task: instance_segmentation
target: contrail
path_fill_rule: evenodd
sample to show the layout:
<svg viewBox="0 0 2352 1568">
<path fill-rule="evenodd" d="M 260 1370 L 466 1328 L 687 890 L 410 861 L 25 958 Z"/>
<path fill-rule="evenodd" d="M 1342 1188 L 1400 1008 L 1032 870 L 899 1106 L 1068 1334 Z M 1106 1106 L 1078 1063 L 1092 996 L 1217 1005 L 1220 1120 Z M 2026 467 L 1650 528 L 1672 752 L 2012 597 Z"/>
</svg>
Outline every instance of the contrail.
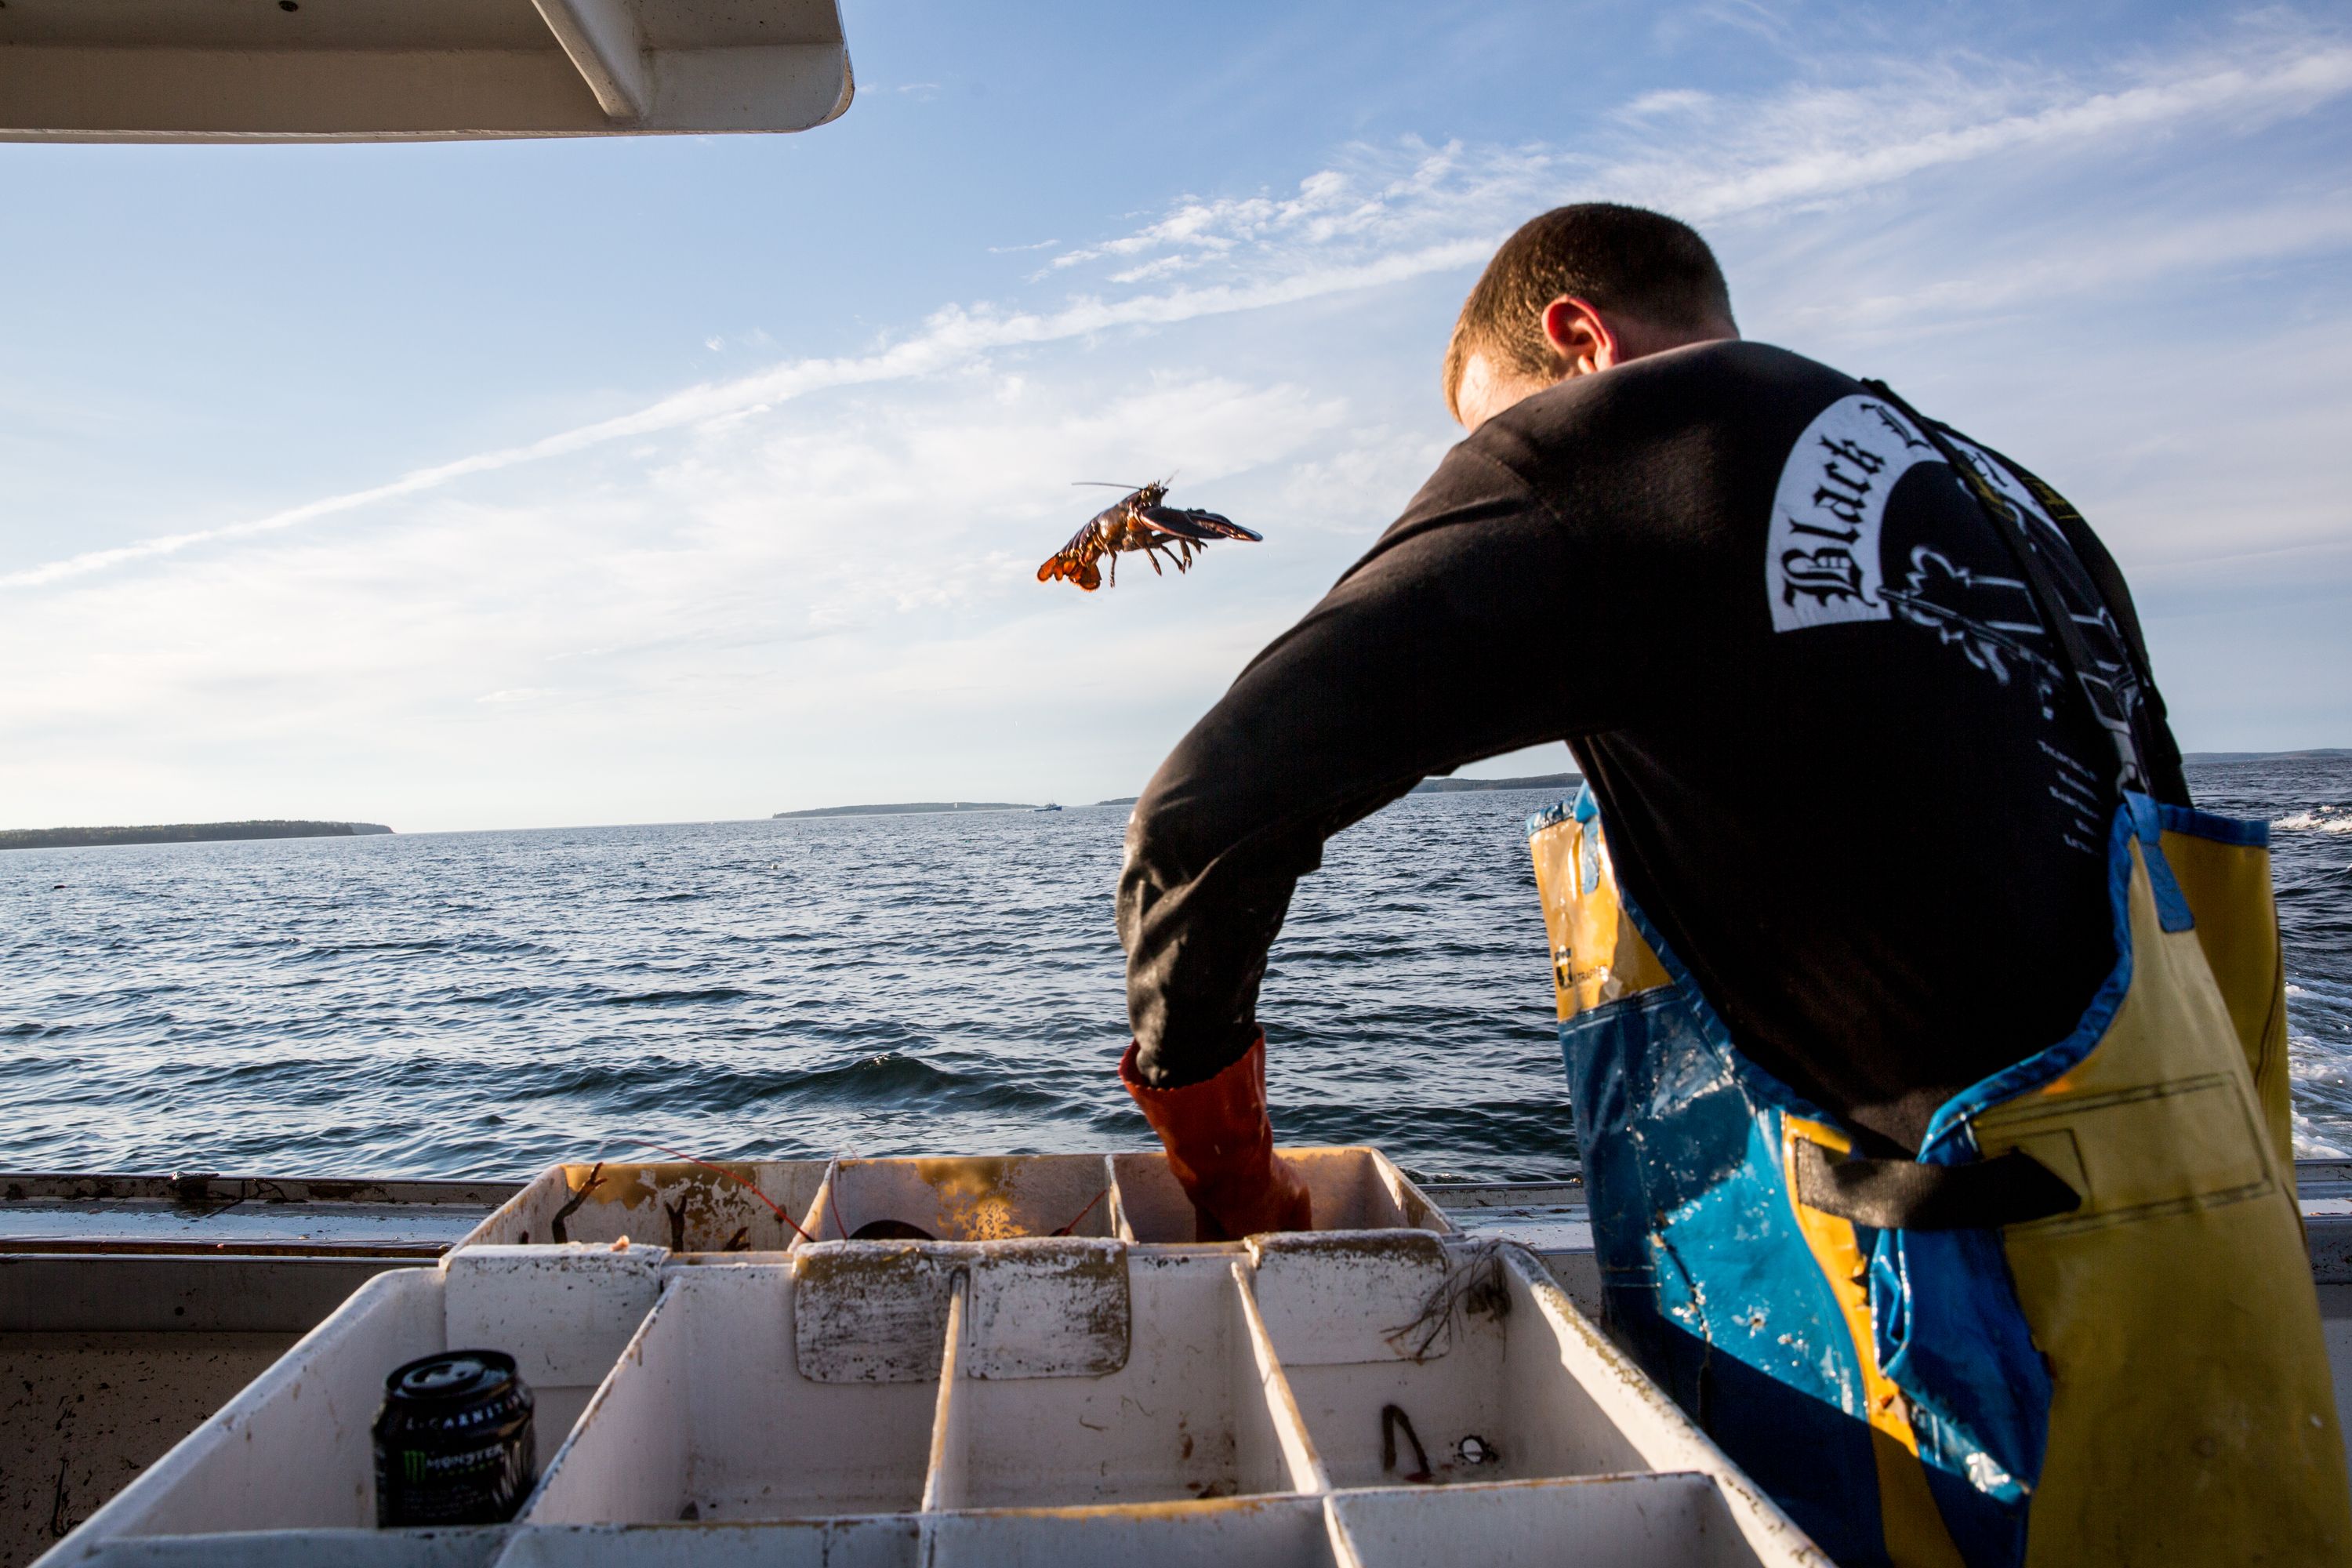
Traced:
<svg viewBox="0 0 2352 1568">
<path fill-rule="evenodd" d="M 919 377 L 994 349 L 1069 340 L 1123 326 L 1158 325 L 1285 304 L 1331 292 L 1378 286 L 1483 260 L 1496 240 L 1485 236 L 1349 267 L 1328 268 L 1260 285 L 1193 289 L 1110 303 L 1086 299 L 1047 314 L 951 307 L 935 313 L 913 338 L 866 356 L 793 360 L 751 376 L 683 390 L 637 411 L 513 446 L 416 469 L 380 485 L 334 495 L 247 521 L 74 555 L 0 576 L 0 589 L 32 588 L 212 543 L 272 533 L 397 498 L 433 490 L 467 477 L 581 451 L 607 442 L 664 431 L 831 388 Z"/>
</svg>

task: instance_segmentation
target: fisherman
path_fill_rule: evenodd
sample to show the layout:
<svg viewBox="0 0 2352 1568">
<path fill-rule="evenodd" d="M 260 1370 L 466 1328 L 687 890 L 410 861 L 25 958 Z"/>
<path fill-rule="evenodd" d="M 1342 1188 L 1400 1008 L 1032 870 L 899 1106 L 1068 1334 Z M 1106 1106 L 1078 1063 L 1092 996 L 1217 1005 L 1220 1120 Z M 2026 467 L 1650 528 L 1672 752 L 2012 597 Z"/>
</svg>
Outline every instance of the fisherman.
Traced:
<svg viewBox="0 0 2352 1568">
<path fill-rule="evenodd" d="M 1506 241 L 1465 300 L 1444 363 L 1446 403 L 1467 431 L 1397 521 L 1307 616 L 1262 652 L 1161 765 L 1134 811 L 1118 899 L 1134 1037 L 1119 1068 L 1193 1201 L 1203 1239 L 1309 1226 L 1310 1193 L 1272 1149 L 1257 999 L 1270 943 L 1326 839 L 1436 773 L 1549 740 L 1572 747 L 1585 789 L 1531 826 L 1610 1331 L 1842 1564 L 2312 1563 L 2352 1561 L 2344 1453 L 2294 1194 L 2279 949 L 2262 828 L 2194 810 L 2125 581 L 2082 517 L 2032 473 L 1914 411 L 1891 390 L 1738 335 L 1725 279 L 1697 233 L 1641 208 L 1591 203 L 1546 213 Z"/>
</svg>

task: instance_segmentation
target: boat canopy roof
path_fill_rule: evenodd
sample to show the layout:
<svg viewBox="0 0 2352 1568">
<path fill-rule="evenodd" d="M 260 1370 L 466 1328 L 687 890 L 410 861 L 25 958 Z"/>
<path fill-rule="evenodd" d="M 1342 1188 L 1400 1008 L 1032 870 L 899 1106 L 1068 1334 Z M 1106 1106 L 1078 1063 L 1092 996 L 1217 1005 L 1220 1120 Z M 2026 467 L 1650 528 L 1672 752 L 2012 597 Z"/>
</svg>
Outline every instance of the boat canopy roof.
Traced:
<svg viewBox="0 0 2352 1568">
<path fill-rule="evenodd" d="M 850 104 L 854 84 L 837 0 L 0 0 L 0 140 L 83 142 L 363 141 L 800 131 L 836 119 Z"/>
</svg>

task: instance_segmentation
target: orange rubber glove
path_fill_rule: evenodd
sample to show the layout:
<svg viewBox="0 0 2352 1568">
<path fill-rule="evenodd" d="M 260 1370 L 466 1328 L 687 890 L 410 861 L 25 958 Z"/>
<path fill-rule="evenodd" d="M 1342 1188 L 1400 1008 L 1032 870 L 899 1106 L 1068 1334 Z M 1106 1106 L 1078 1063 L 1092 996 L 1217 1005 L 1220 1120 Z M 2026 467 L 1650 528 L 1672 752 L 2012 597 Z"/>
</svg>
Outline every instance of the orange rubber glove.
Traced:
<svg viewBox="0 0 2352 1568">
<path fill-rule="evenodd" d="M 1262 1033 L 1247 1052 L 1212 1079 L 1197 1084 L 1166 1089 L 1149 1087 L 1136 1074 L 1137 1048 L 1131 1042 L 1119 1064 L 1120 1079 L 1167 1150 L 1171 1172 L 1194 1204 L 1197 1240 L 1223 1241 L 1269 1231 L 1311 1229 L 1311 1201 L 1303 1178 L 1275 1153 L 1265 1091 L 1265 1040 Z"/>
</svg>

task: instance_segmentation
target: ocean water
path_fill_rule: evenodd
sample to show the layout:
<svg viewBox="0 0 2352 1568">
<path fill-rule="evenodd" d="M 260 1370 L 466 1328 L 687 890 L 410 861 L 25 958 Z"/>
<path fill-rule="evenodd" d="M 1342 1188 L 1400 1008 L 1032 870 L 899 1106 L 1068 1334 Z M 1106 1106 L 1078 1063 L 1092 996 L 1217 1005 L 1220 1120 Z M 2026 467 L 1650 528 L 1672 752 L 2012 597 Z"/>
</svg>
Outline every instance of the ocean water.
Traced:
<svg viewBox="0 0 2352 1568">
<path fill-rule="evenodd" d="M 0 1168 L 519 1177 L 559 1158 L 647 1156 L 646 1139 L 708 1157 L 1134 1148 L 1150 1138 L 1113 1076 L 1127 1031 L 1111 901 L 1126 807 L 1037 814 L 813 819 L 0 853 Z M 1332 841 L 1324 871 L 1303 884 L 1265 987 L 1278 1129 L 1286 1142 L 1376 1142 L 1423 1177 L 1509 1179 L 1556 1174 L 1573 1160 L 1542 931 L 1520 826 L 1550 795 L 1501 792 L 1411 797 Z M 2287 960 L 2299 1133 L 2309 1154 L 2352 1151 L 2352 760 L 2214 764 L 2193 771 L 2202 803 L 2273 821 Z"/>
<path fill-rule="evenodd" d="M 2352 758 L 2336 757 L 2197 764 L 2189 769 L 2192 793 L 2200 806 L 2233 816 L 2267 818 L 2272 824 L 2273 866 L 2286 964 L 2290 1061 L 2294 1082 L 2298 1155 L 2352 1158 Z"/>
</svg>

